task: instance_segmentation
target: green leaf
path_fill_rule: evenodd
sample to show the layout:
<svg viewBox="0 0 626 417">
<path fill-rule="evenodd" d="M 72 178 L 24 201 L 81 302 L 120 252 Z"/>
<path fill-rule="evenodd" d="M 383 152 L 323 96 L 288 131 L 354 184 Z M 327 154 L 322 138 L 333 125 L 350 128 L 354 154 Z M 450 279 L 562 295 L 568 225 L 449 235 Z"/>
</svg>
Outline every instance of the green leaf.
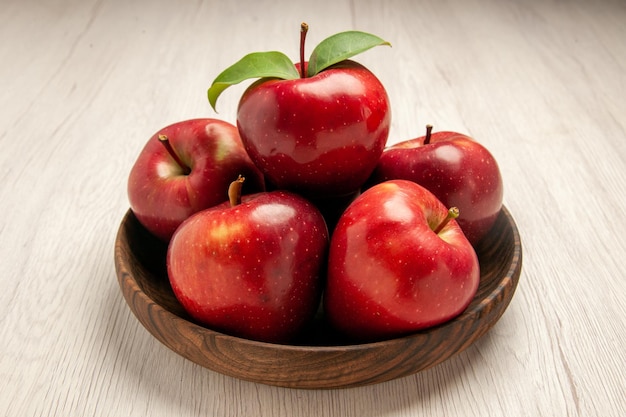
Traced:
<svg viewBox="0 0 626 417">
<path fill-rule="evenodd" d="M 269 52 L 259 52 L 248 54 L 231 66 L 226 69 L 215 78 L 207 93 L 209 101 L 214 110 L 216 109 L 216 102 L 221 93 L 227 88 L 248 79 L 267 77 L 286 79 L 295 79 L 301 77 L 293 63 L 287 56 L 280 52 L 271 51 Z"/>
<path fill-rule="evenodd" d="M 367 50 L 380 45 L 386 45 L 391 46 L 390 43 L 374 35 L 368 33 L 357 31 L 346 31 L 331 36 L 319 43 L 313 51 L 309 60 L 307 76 L 310 77 L 335 64 Z"/>
</svg>

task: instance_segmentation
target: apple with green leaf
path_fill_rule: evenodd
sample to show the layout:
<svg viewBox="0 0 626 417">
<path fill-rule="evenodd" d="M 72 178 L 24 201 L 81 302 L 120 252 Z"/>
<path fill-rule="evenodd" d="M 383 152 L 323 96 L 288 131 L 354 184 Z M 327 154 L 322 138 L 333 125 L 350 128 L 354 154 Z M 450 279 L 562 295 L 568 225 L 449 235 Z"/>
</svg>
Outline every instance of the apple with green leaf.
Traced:
<svg viewBox="0 0 626 417">
<path fill-rule="evenodd" d="M 237 126 L 247 152 L 265 176 L 269 186 L 295 191 L 315 201 L 355 195 L 373 171 L 384 148 L 388 135 L 391 117 L 389 101 L 385 88 L 373 73 L 360 64 L 347 59 L 378 45 L 390 45 L 375 35 L 354 31 L 342 32 L 323 40 L 313 51 L 308 61 L 305 61 L 304 46 L 308 26 L 303 23 L 301 32 L 300 61 L 294 64 L 286 55 L 274 51 L 249 54 L 217 76 L 208 90 L 208 97 L 213 109 L 223 89 L 248 79 L 261 78 L 247 88 L 240 99 L 237 112 Z"/>
<path fill-rule="evenodd" d="M 180 226 L 171 239 L 167 253 L 167 267 L 169 279 L 175 295 L 187 312 L 199 323 L 218 331 L 255 340 L 276 343 L 288 343 L 312 320 L 318 308 L 322 290 L 328 242 L 328 232 L 322 215 L 312 203 L 295 193 L 280 190 L 241 196 L 242 177 L 230 184 L 229 201 L 193 215 Z"/>
<path fill-rule="evenodd" d="M 246 153 L 235 125 L 220 120 L 209 118 L 200 118 L 181 121 L 162 128 L 148 140 L 130 171 L 127 188 L 131 209 L 141 224 L 153 234 L 163 241 L 168 241 L 178 226 L 191 215 L 199 211 L 226 201 L 228 197 L 225 191 L 230 183 L 240 175 L 244 175 L 248 180 L 247 190 L 252 193 L 264 190 L 264 178 Z"/>
<path fill-rule="evenodd" d="M 459 213 L 457 208 L 447 208 L 428 190 L 412 181 L 402 180 L 391 180 L 376 185 L 362 193 L 348 208 L 340 218 L 330 241 L 327 282 L 324 297 L 325 314 L 330 324 L 342 334 L 358 341 L 377 341 L 403 335 L 444 323 L 463 312 L 476 294 L 480 278 L 479 262 L 475 251 L 455 220 Z"/>
<path fill-rule="evenodd" d="M 461 214 L 457 221 L 471 243 L 476 246 L 490 231 L 500 212 L 503 200 L 503 183 L 499 167 L 494 157 L 483 145 L 464 134 L 448 131 L 432 132 L 432 126 L 428 124 L 425 136 L 397 143 L 385 149 L 368 183 L 370 185 L 393 179 L 402 179 L 414 181 L 428 189 L 448 207 L 455 206 L 460 209 Z"/>
</svg>

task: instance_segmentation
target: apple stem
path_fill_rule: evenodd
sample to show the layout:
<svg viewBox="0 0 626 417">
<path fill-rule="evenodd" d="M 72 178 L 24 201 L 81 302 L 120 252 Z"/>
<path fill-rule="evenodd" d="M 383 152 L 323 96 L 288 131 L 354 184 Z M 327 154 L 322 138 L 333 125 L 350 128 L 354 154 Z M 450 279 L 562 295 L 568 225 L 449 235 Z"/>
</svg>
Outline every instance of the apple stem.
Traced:
<svg viewBox="0 0 626 417">
<path fill-rule="evenodd" d="M 230 184 L 228 191 L 228 195 L 231 207 L 234 207 L 241 204 L 241 200 L 242 188 L 245 178 L 240 174 L 237 179 Z"/>
<path fill-rule="evenodd" d="M 184 164 L 174 150 L 169 141 L 169 138 L 165 135 L 161 134 L 157 136 L 161 143 L 165 148 L 170 155 L 181 168 L 183 170 L 183 174 L 186 175 L 190 174 L 191 170 L 186 164 Z"/>
<path fill-rule="evenodd" d="M 424 145 L 428 145 L 430 143 L 433 126 L 434 125 L 428 124 L 426 126 L 426 133 L 424 141 Z"/>
<path fill-rule="evenodd" d="M 440 233 L 443 229 L 449 222 L 450 220 L 458 218 L 460 213 L 459 209 L 457 207 L 453 207 L 448 210 L 448 213 L 446 217 L 433 232 L 436 234 Z"/>
<path fill-rule="evenodd" d="M 304 22 L 301 23 L 300 40 L 300 74 L 301 78 L 306 78 L 305 63 L 305 41 L 308 30 L 308 24 Z"/>
</svg>

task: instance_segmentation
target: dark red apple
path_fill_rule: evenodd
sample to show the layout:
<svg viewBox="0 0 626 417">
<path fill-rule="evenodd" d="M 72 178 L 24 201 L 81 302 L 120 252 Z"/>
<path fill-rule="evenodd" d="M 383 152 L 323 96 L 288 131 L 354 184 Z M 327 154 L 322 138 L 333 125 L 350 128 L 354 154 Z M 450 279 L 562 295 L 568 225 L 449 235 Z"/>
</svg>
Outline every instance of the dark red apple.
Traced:
<svg viewBox="0 0 626 417">
<path fill-rule="evenodd" d="M 315 316 L 320 300 L 328 242 L 328 232 L 322 215 L 313 205 L 301 196 L 285 191 L 274 191 L 250 195 L 207 209 L 192 216 L 181 225 L 170 241 L 167 256 L 167 271 L 174 294 L 188 313 L 201 324 L 218 331 L 254 340 L 277 343 L 289 342 Z"/>
<path fill-rule="evenodd" d="M 503 193 L 503 183 L 498 165 L 494 157 L 483 145 L 464 134 L 446 131 L 431 133 L 432 126 L 428 125 L 426 136 L 397 143 L 385 149 L 368 183 L 373 184 L 393 179 L 403 179 L 413 181 L 427 188 L 448 207 L 457 206 L 461 213 L 457 221 L 472 244 L 476 245 L 491 229 L 502 207 Z"/>
<path fill-rule="evenodd" d="M 243 142 L 252 160 L 265 175 L 268 183 L 277 188 L 291 190 L 315 199 L 322 199 L 339 196 L 343 198 L 358 191 L 372 172 L 384 148 L 388 135 L 391 117 L 389 100 L 385 89 L 377 77 L 365 67 L 346 58 L 375 46 L 389 43 L 369 34 L 351 31 L 338 34 L 324 40 L 316 47 L 307 64 L 304 59 L 304 37 L 307 28 L 303 25 L 300 62 L 293 64 L 289 58 L 277 52 L 250 54 L 218 76 L 209 90 L 209 98 L 213 105 L 224 88 L 245 78 L 262 77 L 245 91 L 239 102 L 237 114 L 237 125 Z"/>
<path fill-rule="evenodd" d="M 182 121 L 168 126 L 155 133 L 147 142 L 131 170 L 128 182 L 128 195 L 131 208 L 138 219 L 150 232 L 167 242 L 177 227 L 192 214 L 228 200 L 227 190 L 230 183 L 240 175 L 247 177 L 246 191 L 252 193 L 264 190 L 264 179 L 245 151 L 236 127 L 232 124 L 217 119 L 203 118 Z"/>
<path fill-rule="evenodd" d="M 457 213 L 454 208 L 448 209 L 431 193 L 423 187 L 411 181 L 395 180 L 378 184 L 361 194 L 348 208 L 339 221 L 330 241 L 327 283 L 324 302 L 326 316 L 334 328 L 355 340 L 376 341 L 403 335 L 446 322 L 464 311 L 476 293 L 480 277 L 478 258 L 473 248 L 454 219 Z"/>
</svg>

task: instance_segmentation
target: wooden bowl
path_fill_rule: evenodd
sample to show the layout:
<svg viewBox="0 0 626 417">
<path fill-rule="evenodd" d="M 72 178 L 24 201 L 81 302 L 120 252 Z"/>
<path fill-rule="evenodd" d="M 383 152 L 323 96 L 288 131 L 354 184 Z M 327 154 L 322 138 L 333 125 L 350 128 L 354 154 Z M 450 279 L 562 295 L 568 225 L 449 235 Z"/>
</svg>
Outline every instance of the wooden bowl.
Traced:
<svg viewBox="0 0 626 417">
<path fill-rule="evenodd" d="M 313 389 L 345 388 L 378 383 L 416 373 L 438 364 L 467 348 L 494 325 L 506 309 L 516 289 L 522 267 L 522 248 L 518 230 L 508 210 L 504 207 L 493 229 L 477 249 L 481 270 L 481 281 L 477 294 L 466 311 L 456 318 L 442 325 L 407 336 L 381 342 L 362 344 L 347 344 L 318 317 L 304 337 L 291 345 L 283 345 L 258 342 L 231 336 L 203 327 L 193 322 L 175 298 L 168 281 L 165 264 L 166 245 L 153 238 L 139 223 L 130 209 L 125 216 L 118 231 L 115 248 L 115 262 L 118 279 L 123 295 L 133 313 L 150 333 L 173 351 L 202 366 L 217 372 L 245 380 L 283 387 Z"/>
</svg>

